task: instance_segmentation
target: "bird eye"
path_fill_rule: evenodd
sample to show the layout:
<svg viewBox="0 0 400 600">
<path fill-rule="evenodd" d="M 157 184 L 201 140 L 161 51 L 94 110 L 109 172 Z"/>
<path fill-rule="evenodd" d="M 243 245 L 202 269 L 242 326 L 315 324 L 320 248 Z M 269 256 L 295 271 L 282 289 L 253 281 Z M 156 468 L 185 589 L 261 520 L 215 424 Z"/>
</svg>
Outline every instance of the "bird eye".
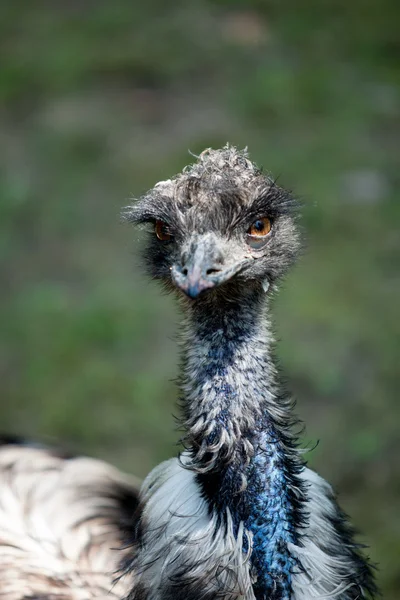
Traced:
<svg viewBox="0 0 400 600">
<path fill-rule="evenodd" d="M 155 231 L 157 238 L 161 241 L 171 241 L 173 237 L 166 223 L 160 220 L 156 220 L 155 225 Z"/>
<path fill-rule="evenodd" d="M 258 249 L 262 247 L 266 241 L 265 238 L 270 233 L 271 229 L 271 222 L 268 216 L 255 220 L 248 230 L 247 234 L 248 240 L 249 245 L 256 249 Z"/>
</svg>

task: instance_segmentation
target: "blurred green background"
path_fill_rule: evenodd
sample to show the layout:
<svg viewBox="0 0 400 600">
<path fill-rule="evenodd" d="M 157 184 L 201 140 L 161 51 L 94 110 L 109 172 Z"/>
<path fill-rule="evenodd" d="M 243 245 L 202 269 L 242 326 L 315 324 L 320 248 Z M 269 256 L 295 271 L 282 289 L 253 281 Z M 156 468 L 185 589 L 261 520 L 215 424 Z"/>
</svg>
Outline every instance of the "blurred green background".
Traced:
<svg viewBox="0 0 400 600">
<path fill-rule="evenodd" d="M 0 126 L 1 178 L 0 182 L 1 328 L 0 349 L 1 429 L 64 443 L 78 451 L 100 456 L 143 477 L 161 459 L 177 453 L 175 423 L 176 332 L 180 325 L 173 301 L 142 277 L 138 255 L 140 234 L 118 221 L 119 208 L 159 180 L 172 175 L 192 160 L 188 153 L 229 143 L 249 148 L 251 156 L 303 199 L 307 253 L 285 283 L 275 306 L 280 359 L 307 427 L 303 442 L 318 445 L 309 455 L 310 463 L 336 486 L 343 506 L 351 514 L 380 569 L 379 580 L 387 600 L 398 600 L 400 584 L 399 376 L 399 278 L 395 263 L 399 258 L 399 116 L 400 94 L 398 3 L 394 1 L 251 0 L 148 2 L 55 0 L 30 2 L 16 0 L 0 3 Z"/>
</svg>

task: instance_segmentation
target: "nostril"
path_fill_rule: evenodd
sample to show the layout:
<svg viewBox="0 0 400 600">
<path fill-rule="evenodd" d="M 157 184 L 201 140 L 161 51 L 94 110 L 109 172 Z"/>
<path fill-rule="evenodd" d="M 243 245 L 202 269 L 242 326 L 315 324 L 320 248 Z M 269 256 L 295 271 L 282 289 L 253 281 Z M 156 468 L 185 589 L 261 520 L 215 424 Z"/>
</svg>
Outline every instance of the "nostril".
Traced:
<svg viewBox="0 0 400 600">
<path fill-rule="evenodd" d="M 188 274 L 188 269 L 187 267 L 183 267 L 182 270 L 182 274 L 185 276 L 189 275 Z"/>
<path fill-rule="evenodd" d="M 222 270 L 221 269 L 215 268 L 210 268 L 206 270 L 206 275 L 210 275 L 218 273 Z"/>
</svg>

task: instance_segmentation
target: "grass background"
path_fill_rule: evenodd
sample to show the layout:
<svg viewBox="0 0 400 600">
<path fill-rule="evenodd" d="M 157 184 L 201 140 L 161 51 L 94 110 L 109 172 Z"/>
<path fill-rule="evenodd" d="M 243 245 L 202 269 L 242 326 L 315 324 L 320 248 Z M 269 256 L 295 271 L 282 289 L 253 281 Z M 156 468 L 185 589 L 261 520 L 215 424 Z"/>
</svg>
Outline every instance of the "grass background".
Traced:
<svg viewBox="0 0 400 600">
<path fill-rule="evenodd" d="M 307 426 L 304 443 L 321 442 L 309 457 L 312 466 L 336 486 L 343 506 L 352 516 L 379 567 L 379 581 L 387 600 L 397 600 L 400 587 L 399 375 L 399 196 L 399 9 L 396 1 L 251 0 L 148 2 L 59 0 L 28 2 L 13 0 L 0 5 L 0 287 L 0 429 L 67 444 L 75 450 L 100 456 L 143 477 L 158 461 L 177 452 L 173 417 L 176 390 L 171 380 L 176 374 L 176 335 L 180 320 L 173 303 L 140 275 L 140 234 L 118 223 L 118 211 L 130 198 L 181 169 L 191 159 L 188 153 L 227 142 L 250 148 L 251 157 L 304 199 L 304 224 L 308 250 L 283 287 L 275 306 L 280 359 Z"/>
</svg>

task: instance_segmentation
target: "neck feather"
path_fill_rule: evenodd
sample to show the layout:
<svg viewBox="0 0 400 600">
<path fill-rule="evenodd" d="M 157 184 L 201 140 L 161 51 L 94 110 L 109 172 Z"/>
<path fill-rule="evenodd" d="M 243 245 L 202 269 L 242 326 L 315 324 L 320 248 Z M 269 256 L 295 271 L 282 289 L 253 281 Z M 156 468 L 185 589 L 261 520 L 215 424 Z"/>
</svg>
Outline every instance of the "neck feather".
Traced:
<svg viewBox="0 0 400 600">
<path fill-rule="evenodd" d="M 233 461 L 238 453 L 250 460 L 254 454 L 255 437 L 273 424 L 285 431 L 291 424 L 291 404 L 279 391 L 275 366 L 271 354 L 271 346 L 273 341 L 267 307 L 261 295 L 251 292 L 247 297 L 215 306 L 211 303 L 195 304 L 188 313 L 183 341 L 183 365 L 181 382 L 185 435 L 184 440 L 192 455 L 192 467 L 199 472 L 215 471 Z"/>
<path fill-rule="evenodd" d="M 196 471 L 203 495 L 208 499 L 211 509 L 223 515 L 229 510 L 238 531 L 242 522 L 252 538 L 252 563 L 255 580 L 254 588 L 257 599 L 283 600 L 291 596 L 291 574 L 296 565 L 287 548 L 288 543 L 297 542 L 296 528 L 301 524 L 302 491 L 297 476 L 302 467 L 295 449 L 295 441 L 290 432 L 292 422 L 290 401 L 280 392 L 271 351 L 272 338 L 267 309 L 261 295 L 250 291 L 246 296 L 217 306 L 210 303 L 196 303 L 190 308 L 187 318 L 183 347 L 182 401 L 186 432 L 184 441 L 192 460 L 184 466 Z M 244 546 L 249 543 L 247 537 L 243 542 Z"/>
</svg>

